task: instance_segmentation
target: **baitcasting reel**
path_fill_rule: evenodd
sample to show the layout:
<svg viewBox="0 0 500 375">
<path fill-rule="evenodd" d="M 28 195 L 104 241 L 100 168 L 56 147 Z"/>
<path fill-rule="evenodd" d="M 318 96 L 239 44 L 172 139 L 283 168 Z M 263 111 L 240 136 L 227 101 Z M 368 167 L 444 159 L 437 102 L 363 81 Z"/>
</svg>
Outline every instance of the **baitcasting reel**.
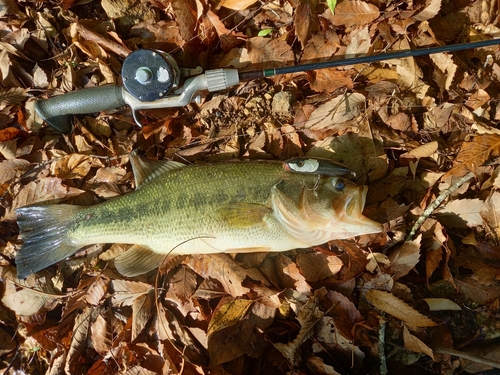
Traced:
<svg viewBox="0 0 500 375">
<path fill-rule="evenodd" d="M 46 100 L 39 100 L 35 102 L 35 109 L 39 116 L 51 126 L 58 131 L 65 134 L 71 133 L 72 127 L 70 116 L 76 114 L 84 114 L 114 109 L 126 104 L 131 107 L 133 116 L 136 123 L 141 126 L 139 111 L 149 109 L 179 107 L 187 105 L 194 99 L 199 103 L 199 97 L 194 98 L 196 93 L 203 90 L 211 92 L 218 91 L 237 85 L 240 81 L 238 71 L 234 69 L 221 69 L 209 70 L 201 75 L 201 68 L 194 70 L 181 70 L 171 56 L 164 52 L 155 50 L 141 49 L 132 53 L 124 60 L 121 71 L 123 86 L 109 85 L 84 89 L 53 97 Z M 180 86 L 181 77 L 189 76 L 194 73 L 198 75 L 189 78 Z"/>
</svg>

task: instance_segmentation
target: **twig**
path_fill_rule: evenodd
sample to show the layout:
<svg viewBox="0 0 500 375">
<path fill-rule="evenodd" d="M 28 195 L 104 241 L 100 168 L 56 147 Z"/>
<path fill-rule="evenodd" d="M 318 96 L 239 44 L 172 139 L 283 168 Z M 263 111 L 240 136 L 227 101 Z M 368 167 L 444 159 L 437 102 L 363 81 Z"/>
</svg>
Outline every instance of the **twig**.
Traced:
<svg viewBox="0 0 500 375">
<path fill-rule="evenodd" d="M 386 358 L 385 353 L 385 336 L 386 320 L 382 318 L 380 318 L 380 323 L 378 339 L 378 351 L 380 362 L 380 370 L 379 370 L 381 375 L 387 375 L 388 373 Z"/>
<path fill-rule="evenodd" d="M 500 362 L 496 361 L 483 357 L 473 355 L 463 352 L 452 349 L 446 348 L 436 348 L 438 349 L 433 349 L 434 353 L 445 354 L 469 360 L 473 362 L 478 363 L 500 369 Z"/>
<path fill-rule="evenodd" d="M 470 172 L 469 173 L 452 184 L 449 188 L 445 190 L 426 208 L 422 214 L 414 224 L 411 230 L 407 236 L 405 241 L 411 241 L 421 226 L 425 221 L 439 206 L 448 196 L 454 192 L 461 186 L 468 181 L 474 177 L 474 173 Z"/>
</svg>

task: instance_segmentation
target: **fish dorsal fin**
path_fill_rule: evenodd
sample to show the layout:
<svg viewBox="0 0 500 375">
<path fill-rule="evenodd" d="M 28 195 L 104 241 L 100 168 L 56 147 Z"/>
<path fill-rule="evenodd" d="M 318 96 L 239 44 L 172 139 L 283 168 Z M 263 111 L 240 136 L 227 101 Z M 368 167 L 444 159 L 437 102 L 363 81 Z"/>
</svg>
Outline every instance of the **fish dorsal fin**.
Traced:
<svg viewBox="0 0 500 375">
<path fill-rule="evenodd" d="M 227 203 L 220 206 L 218 212 L 219 218 L 225 222 L 229 227 L 237 229 L 238 228 L 245 228 L 265 224 L 264 217 L 272 212 L 271 208 L 264 205 L 241 202 L 237 202 L 235 203 Z"/>
<path fill-rule="evenodd" d="M 160 266 L 164 260 L 166 256 L 165 254 L 159 254 L 155 253 L 147 247 L 138 245 L 134 245 L 114 259 L 114 264 L 119 273 L 127 277 L 135 277 L 146 273 Z"/>
<path fill-rule="evenodd" d="M 137 152 L 133 151 L 130 155 L 130 161 L 132 166 L 136 187 L 137 189 L 145 182 L 153 179 L 157 177 L 162 174 L 185 167 L 186 165 L 179 162 L 171 161 L 165 161 L 144 159 L 138 156 Z"/>
</svg>

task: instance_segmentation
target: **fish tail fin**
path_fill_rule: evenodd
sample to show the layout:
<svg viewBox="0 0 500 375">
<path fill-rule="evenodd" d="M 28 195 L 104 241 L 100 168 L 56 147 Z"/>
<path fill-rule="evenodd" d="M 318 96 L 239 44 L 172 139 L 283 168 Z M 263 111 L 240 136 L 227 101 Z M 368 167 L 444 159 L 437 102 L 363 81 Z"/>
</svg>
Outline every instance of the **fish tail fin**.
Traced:
<svg viewBox="0 0 500 375">
<path fill-rule="evenodd" d="M 30 275 L 64 259 L 74 254 L 81 246 L 72 243 L 68 235 L 68 232 L 74 222 L 74 214 L 84 207 L 79 206 L 69 205 L 61 204 L 63 205 L 55 205 L 23 207 L 16 209 L 17 219 L 21 239 L 24 241 L 16 255 L 16 262 L 18 278 L 23 279 Z"/>
</svg>

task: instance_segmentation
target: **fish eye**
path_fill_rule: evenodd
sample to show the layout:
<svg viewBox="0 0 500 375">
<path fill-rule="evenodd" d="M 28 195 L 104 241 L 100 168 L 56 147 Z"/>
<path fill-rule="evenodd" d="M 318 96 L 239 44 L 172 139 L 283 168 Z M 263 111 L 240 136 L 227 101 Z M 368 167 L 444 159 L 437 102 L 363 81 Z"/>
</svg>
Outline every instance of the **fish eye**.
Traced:
<svg viewBox="0 0 500 375">
<path fill-rule="evenodd" d="M 301 168 L 304 166 L 304 161 L 301 160 L 297 162 L 297 166 Z"/>
<path fill-rule="evenodd" d="M 340 180 L 333 180 L 332 183 L 336 190 L 341 191 L 346 187 L 344 186 L 346 186 L 344 182 Z"/>
</svg>

